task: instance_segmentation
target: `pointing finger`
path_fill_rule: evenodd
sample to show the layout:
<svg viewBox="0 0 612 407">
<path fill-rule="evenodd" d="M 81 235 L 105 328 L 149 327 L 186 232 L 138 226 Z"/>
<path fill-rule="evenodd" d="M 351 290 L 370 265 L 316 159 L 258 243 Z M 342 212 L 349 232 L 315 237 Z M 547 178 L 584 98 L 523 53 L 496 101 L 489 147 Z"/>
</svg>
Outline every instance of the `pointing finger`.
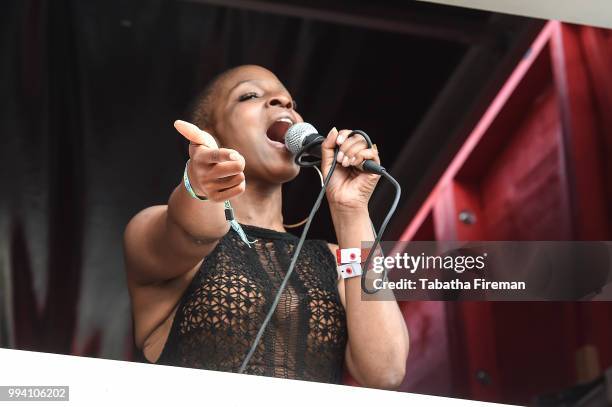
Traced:
<svg viewBox="0 0 612 407">
<path fill-rule="evenodd" d="M 179 133 L 192 143 L 197 145 L 201 145 L 207 147 L 217 149 L 218 145 L 212 135 L 200 129 L 195 125 L 191 123 L 185 121 L 179 120 L 174 121 L 174 126 Z"/>
</svg>

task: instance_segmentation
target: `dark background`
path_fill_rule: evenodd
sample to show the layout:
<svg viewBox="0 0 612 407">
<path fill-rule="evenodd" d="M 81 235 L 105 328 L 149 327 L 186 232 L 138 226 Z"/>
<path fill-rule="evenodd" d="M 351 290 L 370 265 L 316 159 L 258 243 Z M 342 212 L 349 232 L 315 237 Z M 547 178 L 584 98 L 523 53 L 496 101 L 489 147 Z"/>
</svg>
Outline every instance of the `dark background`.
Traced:
<svg viewBox="0 0 612 407">
<path fill-rule="evenodd" d="M 0 346 L 117 359 L 132 359 L 131 315 L 123 267 L 122 232 L 130 217 L 147 206 L 166 203 L 171 190 L 179 183 L 187 154 L 185 141 L 172 127 L 173 120 L 186 117 L 187 105 L 212 76 L 236 64 L 261 64 L 276 73 L 296 98 L 301 115 L 324 133 L 333 126 L 366 130 L 378 146 L 383 163 L 401 183 L 405 193 L 385 239 L 397 238 L 425 195 L 534 38 L 542 22 L 531 19 L 409 1 L 300 2 L 254 1 L 175 1 L 13 0 L 3 2 L 0 18 L 0 84 L 3 98 L 0 113 Z M 319 181 L 314 171 L 305 170 L 285 188 L 284 222 L 296 223 L 306 216 L 314 200 Z M 376 226 L 387 211 L 392 191 L 382 180 L 369 207 Z M 321 208 L 308 237 L 335 240 L 327 209 Z"/>
</svg>

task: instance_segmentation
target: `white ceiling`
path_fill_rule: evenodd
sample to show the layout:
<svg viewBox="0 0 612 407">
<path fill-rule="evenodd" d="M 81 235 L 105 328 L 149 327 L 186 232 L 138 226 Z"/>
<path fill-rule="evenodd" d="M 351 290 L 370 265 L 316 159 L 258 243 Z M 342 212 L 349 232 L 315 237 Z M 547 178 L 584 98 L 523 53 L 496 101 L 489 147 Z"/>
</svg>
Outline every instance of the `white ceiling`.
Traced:
<svg viewBox="0 0 612 407">
<path fill-rule="evenodd" d="M 478 9 L 504 13 L 547 19 L 558 20 L 566 22 L 603 27 L 612 28 L 612 0 L 419 0 L 430 2 Z"/>
</svg>

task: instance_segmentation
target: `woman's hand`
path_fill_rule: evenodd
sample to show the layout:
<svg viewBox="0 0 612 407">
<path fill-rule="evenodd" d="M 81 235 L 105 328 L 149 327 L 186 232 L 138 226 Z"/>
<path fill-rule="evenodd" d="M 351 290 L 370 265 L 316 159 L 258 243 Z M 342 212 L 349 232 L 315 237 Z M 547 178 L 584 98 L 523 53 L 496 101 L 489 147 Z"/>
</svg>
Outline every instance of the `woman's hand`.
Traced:
<svg viewBox="0 0 612 407">
<path fill-rule="evenodd" d="M 368 202 L 380 176 L 375 174 L 367 173 L 355 167 L 360 166 L 364 160 L 369 159 L 381 164 L 376 148 L 367 148 L 367 144 L 364 138 L 357 134 L 347 138 L 352 130 L 342 130 L 338 132 L 334 127 L 329 133 L 321 146 L 322 154 L 322 172 L 325 179 L 329 171 L 333 160 L 335 146 L 340 146 L 337 158 L 337 165 L 328 185 L 326 193 L 330 208 L 340 210 L 352 210 L 367 209 Z"/>
<path fill-rule="evenodd" d="M 213 136 L 188 122 L 177 120 L 174 125 L 178 132 L 190 141 L 189 152 L 190 160 L 188 168 L 188 174 L 190 182 L 196 194 L 203 195 L 213 202 L 222 202 L 241 194 L 245 189 L 245 177 L 244 173 L 245 159 L 235 150 L 223 148 L 219 148 Z"/>
</svg>

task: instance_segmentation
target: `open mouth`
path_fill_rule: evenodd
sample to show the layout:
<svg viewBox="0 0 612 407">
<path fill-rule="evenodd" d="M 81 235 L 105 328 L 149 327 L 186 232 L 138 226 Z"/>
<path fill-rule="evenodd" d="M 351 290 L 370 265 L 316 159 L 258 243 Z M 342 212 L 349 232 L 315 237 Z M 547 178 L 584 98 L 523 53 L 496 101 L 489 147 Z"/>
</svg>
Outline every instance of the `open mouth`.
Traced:
<svg viewBox="0 0 612 407">
<path fill-rule="evenodd" d="M 285 136 L 288 129 L 293 123 L 288 119 L 279 119 L 270 126 L 266 132 L 267 137 L 273 142 L 280 143 L 284 146 Z"/>
</svg>

